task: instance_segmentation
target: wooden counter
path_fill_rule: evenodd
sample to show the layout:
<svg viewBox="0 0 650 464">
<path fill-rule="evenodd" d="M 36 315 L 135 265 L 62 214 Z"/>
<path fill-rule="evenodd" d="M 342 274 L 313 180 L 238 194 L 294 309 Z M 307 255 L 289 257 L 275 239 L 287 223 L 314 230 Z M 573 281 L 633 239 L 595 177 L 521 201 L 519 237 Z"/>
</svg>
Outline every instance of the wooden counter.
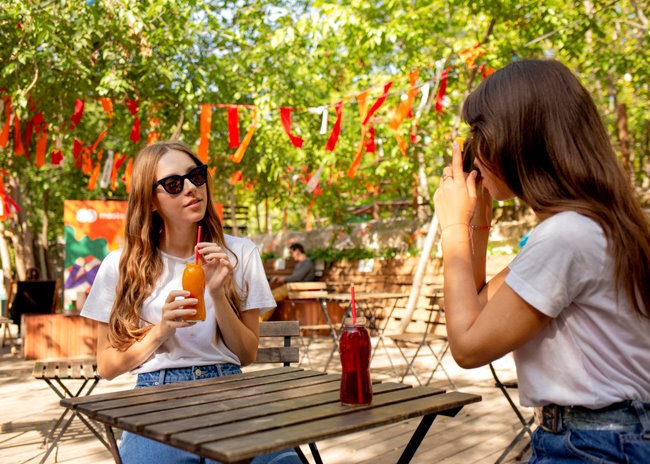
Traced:
<svg viewBox="0 0 650 464">
<path fill-rule="evenodd" d="M 44 315 L 28 314 L 22 316 L 22 332 L 23 354 L 26 359 L 62 358 L 78 356 L 96 356 L 97 334 L 96 322 L 78 315 L 50 314 Z"/>
</svg>

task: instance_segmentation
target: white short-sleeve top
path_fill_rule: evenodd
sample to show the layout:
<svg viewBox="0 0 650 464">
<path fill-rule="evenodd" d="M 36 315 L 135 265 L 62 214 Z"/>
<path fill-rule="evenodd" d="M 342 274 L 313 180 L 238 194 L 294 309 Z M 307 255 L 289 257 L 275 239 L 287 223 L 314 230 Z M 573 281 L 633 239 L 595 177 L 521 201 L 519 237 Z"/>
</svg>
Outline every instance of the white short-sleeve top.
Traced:
<svg viewBox="0 0 650 464">
<path fill-rule="evenodd" d="M 216 342 L 217 327 L 213 300 L 209 296 L 206 289 L 205 299 L 206 320 L 189 327 L 177 329 L 174 335 L 165 341 L 148 360 L 131 372 L 135 374 L 154 371 L 165 368 L 188 367 L 224 363 L 241 364 L 237 356 L 228 349 L 221 336 Z M 276 306 L 263 267 L 259 252 L 254 243 L 247 239 L 226 235 L 225 240 L 227 245 L 238 258 L 238 263 L 234 269 L 233 274 L 237 286 L 243 293 L 248 289 L 247 299 L 243 300 L 242 310 L 259 309 L 260 315 Z M 81 312 L 82 316 L 107 324 L 114 301 L 119 272 L 119 260 L 123 250 L 116 250 L 108 255 L 103 261 Z M 182 290 L 182 276 L 186 262 L 195 260 L 194 255 L 186 258 L 175 257 L 159 251 L 163 264 L 163 270 L 155 285 L 152 293 L 144 302 L 140 311 L 142 318 L 154 324 L 160 322 L 162 306 L 171 290 Z M 231 253 L 227 252 L 233 265 L 236 261 Z"/>
<path fill-rule="evenodd" d="M 623 288 L 616 286 L 614 271 L 615 262 L 602 228 L 592 219 L 574 212 L 562 212 L 545 219 L 532 231 L 526 244 L 511 263 L 505 282 L 523 299 L 539 311 L 553 318 L 536 336 L 514 352 L 518 376 L 520 403 L 525 406 L 538 406 L 552 404 L 598 408 L 625 400 L 650 401 L 650 320 L 635 313 Z M 647 289 L 648 282 L 637 282 L 640 289 Z"/>
</svg>

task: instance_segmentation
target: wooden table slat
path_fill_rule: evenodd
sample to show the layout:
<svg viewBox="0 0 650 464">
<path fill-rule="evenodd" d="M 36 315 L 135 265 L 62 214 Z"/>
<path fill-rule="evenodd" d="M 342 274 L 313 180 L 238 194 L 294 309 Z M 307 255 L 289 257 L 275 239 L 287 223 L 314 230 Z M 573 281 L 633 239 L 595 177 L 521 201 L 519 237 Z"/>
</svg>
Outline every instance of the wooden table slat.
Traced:
<svg viewBox="0 0 650 464">
<path fill-rule="evenodd" d="M 183 419 L 189 418 L 194 419 L 206 415 L 213 415 L 220 412 L 231 411 L 249 407 L 254 407 L 271 402 L 310 396 L 320 393 L 325 389 L 338 389 L 340 384 L 340 375 L 329 375 L 323 378 L 315 377 L 305 379 L 295 384 L 296 388 L 288 389 L 284 388 L 275 392 L 271 391 L 262 396 L 232 398 L 227 401 L 214 402 L 160 411 L 131 415 L 117 419 L 117 425 L 125 429 L 139 431 L 144 427 L 148 425 L 166 422 L 178 423 Z"/>
<path fill-rule="evenodd" d="M 326 404 L 312 406 L 308 404 L 297 410 L 281 411 L 276 413 L 272 405 L 268 405 L 269 413 L 263 408 L 258 417 L 244 422 L 233 423 L 204 428 L 199 431 L 193 430 L 177 433 L 170 437 L 170 441 L 173 445 L 198 450 L 200 444 L 210 441 L 214 441 L 259 432 L 301 424 L 309 428 L 309 423 L 315 421 L 335 416 L 340 416 L 367 409 L 375 408 L 385 405 L 400 403 L 416 398 L 425 397 L 443 393 L 439 390 L 426 387 L 401 389 L 374 396 L 372 405 L 364 405 L 352 407 L 342 405 L 336 396 L 333 401 Z M 155 425 L 146 429 L 146 431 L 155 429 Z"/>
<path fill-rule="evenodd" d="M 42 362 L 38 361 L 34 364 L 32 375 L 32 376 L 37 379 L 43 379 L 45 372 L 46 365 Z"/>
<path fill-rule="evenodd" d="M 72 363 L 71 370 L 71 378 L 81 378 L 81 365 L 78 363 Z"/>
<path fill-rule="evenodd" d="M 45 371 L 45 375 L 49 378 L 55 378 L 58 374 L 58 362 L 50 362 L 46 364 Z"/>
<path fill-rule="evenodd" d="M 215 436 L 223 439 L 305 422 L 340 414 L 342 409 L 350 409 L 341 405 L 339 389 L 311 397 L 288 401 L 267 404 L 263 407 L 245 411 L 241 410 L 217 414 L 204 420 L 199 431 L 197 425 L 190 422 L 184 422 L 185 431 L 178 430 L 173 435 L 166 433 L 166 424 L 156 424 L 144 429 L 144 433 L 156 439 L 162 438 L 169 439 L 172 444 L 198 450 L 200 444 L 213 441 Z M 403 385 L 392 383 L 374 385 L 373 407 L 383 404 L 388 404 L 401 401 L 405 398 L 397 395 L 404 394 L 408 398 L 413 389 Z M 416 398 L 425 393 L 415 394 Z"/>
<path fill-rule="evenodd" d="M 120 425 L 119 421 L 128 416 L 139 414 L 164 411 L 211 403 L 218 401 L 228 401 L 232 398 L 241 398 L 286 389 L 286 382 L 293 381 L 290 385 L 295 385 L 295 379 L 304 379 L 304 382 L 298 385 L 307 385 L 313 383 L 321 383 L 325 380 L 323 372 L 318 375 L 311 375 L 304 373 L 291 373 L 296 377 L 280 379 L 280 375 L 272 378 L 278 380 L 273 382 L 253 383 L 253 379 L 246 380 L 249 384 L 238 383 L 236 388 L 225 388 L 221 385 L 197 395 L 192 394 L 191 390 L 188 386 L 188 394 L 174 398 L 170 398 L 162 402 L 145 402 L 141 404 L 136 403 L 131 405 L 116 408 L 95 410 L 91 417 L 109 421 L 115 425 Z M 309 374 L 315 374 L 311 370 Z M 297 378 L 298 374 L 303 376 Z"/>
<path fill-rule="evenodd" d="M 445 394 L 431 396 L 375 408 L 355 411 L 349 414 L 327 418 L 262 432 L 254 433 L 204 444 L 199 447 L 201 453 L 209 458 L 224 461 L 233 462 L 245 460 L 274 449 L 292 448 L 298 445 L 325 439 L 346 433 L 351 433 L 382 425 L 386 425 L 422 415 L 431 414 L 480 401 L 480 396 L 458 392 L 453 392 Z M 426 387 L 417 387 L 412 390 L 415 390 Z"/>
<path fill-rule="evenodd" d="M 134 389 L 127 391 L 106 393 L 83 397 L 75 398 L 68 398 L 61 401 L 61 405 L 70 407 L 74 409 L 79 406 L 90 403 L 98 403 L 115 399 L 128 398 L 142 396 L 147 396 L 154 392 L 177 390 L 182 390 L 187 388 L 186 382 L 180 382 L 178 383 L 161 385 L 144 389 Z M 303 369 L 294 367 L 280 367 L 258 372 L 250 372 L 220 377 L 202 379 L 191 381 L 193 386 L 199 386 L 209 384 L 215 384 L 237 382 L 245 379 L 265 377 L 284 374 L 288 372 L 296 372 L 303 371 Z"/>
</svg>

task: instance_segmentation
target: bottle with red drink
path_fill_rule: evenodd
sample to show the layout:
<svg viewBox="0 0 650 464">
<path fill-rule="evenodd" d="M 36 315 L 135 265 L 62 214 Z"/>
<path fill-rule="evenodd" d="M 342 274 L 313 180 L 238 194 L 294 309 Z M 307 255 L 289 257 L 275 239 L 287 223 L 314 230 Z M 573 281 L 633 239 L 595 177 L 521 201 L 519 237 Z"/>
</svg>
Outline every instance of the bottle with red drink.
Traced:
<svg viewBox="0 0 650 464">
<path fill-rule="evenodd" d="M 370 338 L 365 326 L 365 317 L 357 317 L 355 322 L 351 317 L 345 319 L 343 332 L 341 336 L 339 347 L 342 370 L 340 397 L 341 403 L 345 405 L 363 405 L 372 403 L 372 385 L 370 377 L 370 363 L 371 349 Z"/>
</svg>

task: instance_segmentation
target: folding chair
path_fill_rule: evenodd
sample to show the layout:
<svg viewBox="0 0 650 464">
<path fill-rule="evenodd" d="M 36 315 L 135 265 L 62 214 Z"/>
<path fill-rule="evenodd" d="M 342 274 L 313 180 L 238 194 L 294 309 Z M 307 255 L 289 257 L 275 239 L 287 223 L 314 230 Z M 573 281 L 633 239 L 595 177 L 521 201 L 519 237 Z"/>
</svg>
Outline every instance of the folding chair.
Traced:
<svg viewBox="0 0 650 464">
<path fill-rule="evenodd" d="M 449 345 L 444 320 L 444 314 L 442 308 L 442 292 L 425 296 L 431 301 L 426 309 L 416 309 L 411 318 L 411 323 L 420 325 L 424 324 L 424 329 L 420 332 L 406 332 L 402 334 L 394 334 L 390 336 L 407 364 L 400 380 L 402 383 L 409 372 L 413 374 L 419 385 L 424 385 L 414 368 L 415 360 L 425 346 L 435 358 L 435 364 L 425 384 L 429 385 L 439 367 L 453 388 L 458 389 L 442 363 L 443 359 L 449 350 Z M 415 346 L 416 350 L 410 359 L 405 351 L 407 346 Z M 433 345 L 438 345 L 437 350 Z"/>
<path fill-rule="evenodd" d="M 489 367 L 495 381 L 495 386 L 499 388 L 507 400 L 522 425 L 521 429 L 510 443 L 504 450 L 495 463 L 496 464 L 500 464 L 514 448 L 520 440 L 524 439 L 526 432 L 531 439 L 532 433 L 531 426 L 534 420 L 534 416 L 527 420 L 524 418 L 521 412 L 510 396 L 507 390 L 518 388 L 518 381 L 510 381 L 502 382 L 499 378 L 492 363 L 489 363 Z M 523 454 L 530 446 L 530 439 L 521 452 Z"/>
<path fill-rule="evenodd" d="M 334 343 L 328 359 L 325 365 L 324 370 L 326 371 L 332 359 L 334 354 L 338 349 L 338 335 L 337 328 L 339 324 L 333 324 L 327 310 L 327 302 L 324 297 L 327 297 L 327 290 L 325 282 L 296 282 L 292 283 L 287 283 L 288 297 L 293 310 L 295 319 L 299 320 L 296 307 L 297 302 L 315 301 L 319 303 L 323 315 L 326 322 L 325 324 L 308 324 L 300 325 L 300 335 L 299 340 L 302 347 L 302 356 L 299 363 L 300 366 L 306 357 L 311 369 L 313 369 L 312 363 L 309 354 L 309 348 L 315 337 L 318 331 L 327 330 Z M 305 342 L 305 338 L 306 332 L 309 332 L 308 342 Z"/>
</svg>

